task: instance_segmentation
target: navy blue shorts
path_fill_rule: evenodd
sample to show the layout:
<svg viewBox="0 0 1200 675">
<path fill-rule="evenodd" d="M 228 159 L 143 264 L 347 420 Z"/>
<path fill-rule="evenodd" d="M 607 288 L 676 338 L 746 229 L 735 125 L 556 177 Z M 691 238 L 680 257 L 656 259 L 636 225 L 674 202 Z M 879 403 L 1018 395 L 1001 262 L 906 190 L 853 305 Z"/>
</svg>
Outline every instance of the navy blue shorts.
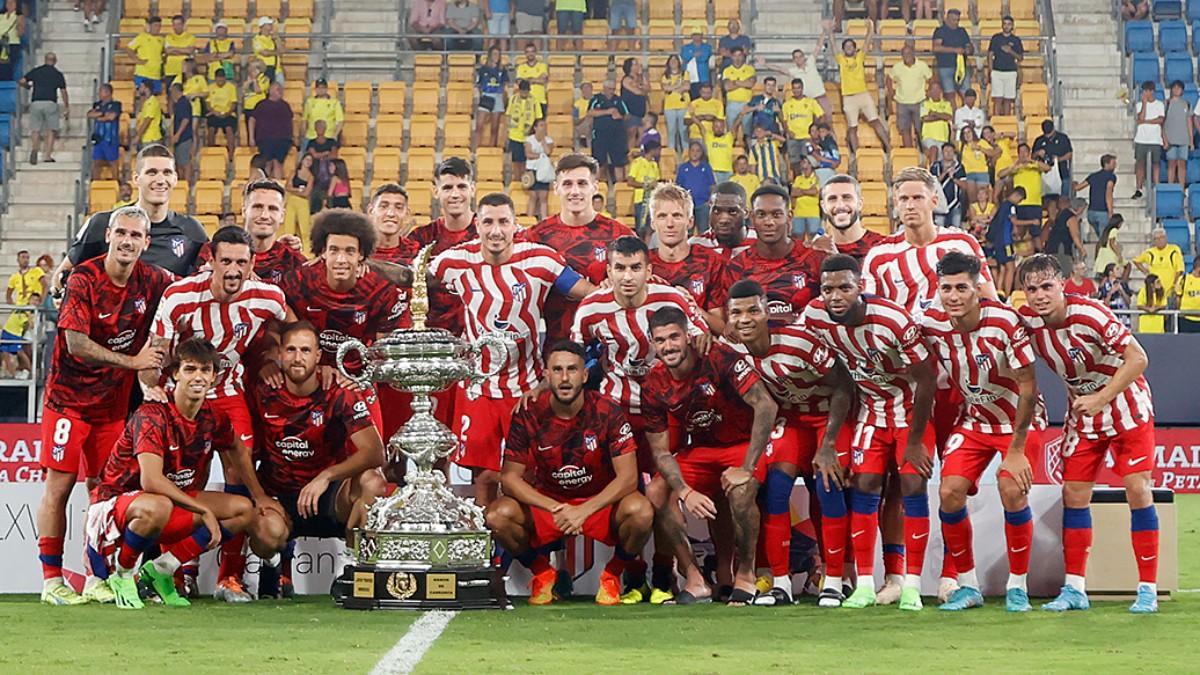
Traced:
<svg viewBox="0 0 1200 675">
<path fill-rule="evenodd" d="M 624 133 L 608 134 L 594 134 L 592 141 L 592 156 L 602 166 L 622 167 L 626 166 L 628 153 L 626 137 Z"/>
<path fill-rule="evenodd" d="M 1004 246 L 995 246 L 989 247 L 989 256 L 999 265 L 1003 265 L 1016 260 L 1014 245 L 1006 245 Z"/>
<path fill-rule="evenodd" d="M 260 152 L 267 161 L 283 162 L 286 158 L 292 146 L 292 140 L 287 138 L 260 139 L 257 144 Z"/>
<path fill-rule="evenodd" d="M 524 143 L 522 142 L 509 139 L 508 144 L 512 162 L 526 162 L 527 160 Z"/>
<path fill-rule="evenodd" d="M 119 156 L 120 147 L 118 143 L 101 142 L 94 144 L 93 148 L 92 159 L 95 161 L 110 162 L 114 162 L 118 160 Z"/>
</svg>

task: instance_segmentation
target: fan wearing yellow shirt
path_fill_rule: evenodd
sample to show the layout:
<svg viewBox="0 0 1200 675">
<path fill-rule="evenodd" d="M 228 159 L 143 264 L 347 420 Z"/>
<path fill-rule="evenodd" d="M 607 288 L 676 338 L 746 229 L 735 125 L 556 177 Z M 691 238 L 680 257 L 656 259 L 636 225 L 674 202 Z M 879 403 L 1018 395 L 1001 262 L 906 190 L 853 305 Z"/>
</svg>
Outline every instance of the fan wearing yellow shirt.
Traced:
<svg viewBox="0 0 1200 675">
<path fill-rule="evenodd" d="M 1160 312 L 1167 309 L 1169 294 L 1161 279 L 1156 274 L 1149 274 L 1145 279 L 1144 285 L 1139 291 L 1136 298 L 1137 308 L 1142 313 L 1138 318 L 1138 333 L 1165 333 L 1165 318 Z"/>
<path fill-rule="evenodd" d="M 1017 162 L 997 173 L 997 179 L 1012 178 L 1013 187 L 1023 187 L 1026 197 L 1017 205 L 1014 223 L 1014 241 L 1019 242 L 1022 238 L 1018 232 L 1023 226 L 1031 228 L 1039 228 L 1042 221 L 1042 174 L 1050 170 L 1050 166 L 1038 159 L 1032 157 L 1030 146 L 1022 142 L 1017 149 Z"/>
<path fill-rule="evenodd" d="M 907 43 L 901 51 L 902 61 L 894 64 L 889 70 L 886 80 L 886 98 L 895 103 L 897 124 L 901 135 L 903 147 L 916 147 L 916 140 L 919 136 L 919 123 L 921 103 L 926 99 L 927 84 L 933 77 L 933 72 L 927 63 L 916 59 L 914 49 L 911 43 Z"/>
<path fill-rule="evenodd" d="M 858 147 L 857 129 L 860 118 L 865 119 L 873 129 L 880 140 L 885 153 L 890 153 L 890 141 L 888 133 L 880 120 L 876 100 L 867 87 L 865 65 L 865 53 L 858 50 L 856 40 L 848 38 L 842 41 L 842 51 L 836 58 L 839 68 L 841 83 L 843 109 L 848 124 L 847 141 L 851 153 L 856 152 Z M 868 45 L 873 34 L 873 27 L 866 36 Z M 874 26 L 869 21 L 868 26 Z"/>
<path fill-rule="evenodd" d="M 135 135 L 141 148 L 152 143 L 162 142 L 163 137 L 162 129 L 163 115 L 161 104 L 157 96 L 153 95 L 148 80 L 144 80 L 139 85 L 136 92 L 138 99 L 141 103 L 141 107 L 137 115 L 137 130 Z"/>
<path fill-rule="evenodd" d="M 174 78 L 173 83 L 177 82 L 182 85 L 184 95 L 188 96 L 192 106 L 192 114 L 197 120 L 202 119 L 205 112 L 205 101 L 209 86 L 207 79 L 194 59 L 190 58 L 184 61 L 182 72 Z"/>
<path fill-rule="evenodd" d="M 166 57 L 163 67 L 163 73 L 164 79 L 173 79 L 182 74 L 184 61 L 193 57 L 196 52 L 196 36 L 185 31 L 185 18 L 181 15 L 175 15 L 172 19 L 172 32 L 166 35 L 164 39 L 164 46 Z"/>
<path fill-rule="evenodd" d="M 530 134 L 534 122 L 539 119 L 540 105 L 533 98 L 531 94 L 531 84 L 526 80 L 520 79 L 517 84 L 517 94 L 510 98 L 506 111 L 508 116 L 509 129 L 508 134 L 510 159 L 513 168 L 512 175 L 519 178 L 524 174 L 526 161 L 525 140 Z"/>
<path fill-rule="evenodd" d="M 215 145 L 217 130 L 222 131 L 228 151 L 231 156 L 236 145 L 237 128 L 236 107 L 238 93 L 236 87 L 231 83 L 227 81 L 224 69 L 217 69 L 215 73 L 215 78 L 209 89 L 206 97 L 207 115 L 206 119 L 208 134 L 207 144 L 211 146 Z"/>
<path fill-rule="evenodd" d="M 657 141 L 652 139 L 643 144 L 641 154 L 631 162 L 627 175 L 627 183 L 634 188 L 633 194 L 635 217 L 635 232 L 645 241 L 649 236 L 649 226 L 646 205 L 646 197 L 661 179 L 661 170 L 658 162 L 661 154 L 661 144 Z"/>
<path fill-rule="evenodd" d="M 928 165 L 940 160 L 941 149 L 944 144 L 950 142 L 953 117 L 953 107 L 949 100 L 944 98 L 941 86 L 936 80 L 929 84 L 929 95 L 921 105 L 920 109 L 921 121 L 921 146 L 925 152 Z"/>
<path fill-rule="evenodd" d="M 329 132 L 330 138 L 336 138 L 340 135 L 344 119 L 344 110 L 339 100 L 329 94 L 327 78 L 321 77 L 316 80 L 314 94 L 305 101 L 302 114 L 302 118 L 306 127 L 305 137 L 309 142 L 317 136 L 315 125 L 317 121 L 324 121 Z"/>
<path fill-rule="evenodd" d="M 1169 242 L 1165 228 L 1157 227 L 1152 230 L 1152 246 L 1146 249 L 1132 261 L 1145 275 L 1155 275 L 1162 280 L 1168 295 L 1172 293 L 1178 284 L 1178 279 L 1184 275 L 1185 270 L 1182 251 L 1178 245 Z"/>
<path fill-rule="evenodd" d="M 1180 286 L 1179 309 L 1185 313 L 1180 316 L 1178 330 L 1182 333 L 1200 333 L 1200 262 L 1194 260 L 1192 266 L 1192 273 L 1183 278 Z"/>
<path fill-rule="evenodd" d="M 165 47 L 164 38 L 161 34 L 161 18 L 152 15 L 147 21 L 147 32 L 139 33 L 129 44 L 126 50 L 135 61 L 134 76 L 135 91 L 144 81 L 150 88 L 150 93 L 157 95 L 163 91 L 163 59 Z"/>
<path fill-rule="evenodd" d="M 729 180 L 741 186 L 747 195 L 753 194 L 761 185 L 761 180 L 751 169 L 749 158 L 745 155 L 738 155 L 734 162 L 734 172 Z"/>
<path fill-rule="evenodd" d="M 714 174 L 715 182 L 720 183 L 731 179 L 733 172 L 733 148 L 735 140 L 733 134 L 726 129 L 726 121 L 718 119 L 713 122 L 713 131 L 705 137 L 706 149 L 710 166 Z"/>
<path fill-rule="evenodd" d="M 689 106 L 686 121 L 689 126 L 689 140 L 702 140 L 712 132 L 714 120 L 725 120 L 725 107 L 720 100 L 714 97 L 712 83 L 701 83 L 700 90 L 700 97 L 693 100 Z"/>
<path fill-rule="evenodd" d="M 207 76 L 210 81 L 215 80 L 217 70 L 225 71 L 227 79 L 232 79 L 233 75 L 234 42 L 228 35 L 228 26 L 223 22 L 217 22 L 214 26 L 215 36 L 209 40 L 203 51 L 203 62 L 207 64 Z"/>
<path fill-rule="evenodd" d="M 549 73 L 547 63 L 538 59 L 538 51 L 536 46 L 531 42 L 525 45 L 525 61 L 516 66 L 516 79 L 529 82 L 530 88 L 530 96 L 538 106 L 537 111 L 537 117 L 539 118 L 545 115 L 545 107 L 547 102 L 546 87 Z"/>
<path fill-rule="evenodd" d="M 258 19 L 257 24 L 259 31 L 252 39 L 252 50 L 255 57 L 263 63 L 265 76 L 270 83 L 276 81 L 279 62 L 279 51 L 277 41 L 274 35 L 275 23 L 273 18 L 264 16 Z"/>
<path fill-rule="evenodd" d="M 732 123 L 737 120 L 753 96 L 753 90 L 756 80 L 756 70 L 754 66 L 746 62 L 745 50 L 741 47 L 735 47 L 731 52 L 732 63 L 722 71 L 723 85 L 726 99 L 725 112 L 725 119 Z M 750 134 L 750 124 L 751 118 L 747 116 L 740 135 L 747 138 Z"/>
<path fill-rule="evenodd" d="M 592 83 L 583 82 L 580 86 L 580 97 L 574 101 L 572 110 L 577 149 L 589 149 L 592 132 L 591 118 L 588 114 L 590 102 L 594 94 Z"/>
<path fill-rule="evenodd" d="M 259 102 L 266 99 L 270 87 L 271 81 L 265 73 L 265 66 L 262 61 L 255 59 L 250 61 L 243 83 L 243 112 L 248 128 L 251 115 Z"/>
<path fill-rule="evenodd" d="M 999 151 L 986 141 L 979 138 L 973 126 L 968 126 L 963 128 L 960 134 L 960 142 L 959 147 L 960 161 L 966 174 L 966 187 L 968 203 L 974 203 L 978 189 L 992 185 L 989 170 L 989 163 L 999 155 Z"/>
<path fill-rule="evenodd" d="M 793 235 L 798 238 L 803 237 L 806 241 L 817 233 L 821 224 L 820 201 L 820 187 L 818 178 L 815 173 L 811 160 L 806 157 L 799 162 L 799 170 L 792 183 L 791 193 L 794 199 L 793 210 Z"/>
<path fill-rule="evenodd" d="M 993 176 L 999 178 L 999 173 L 1013 164 L 1015 152 L 1013 144 L 1016 136 L 1010 132 L 998 132 L 990 125 L 985 125 L 981 131 L 981 137 L 999 152 L 991 164 Z"/>
<path fill-rule="evenodd" d="M 26 379 L 30 378 L 31 360 L 31 350 L 30 345 L 21 343 L 32 322 L 32 312 L 28 310 L 12 312 L 0 331 L 0 364 L 3 370 L 2 376 L 6 379 Z M 28 304 L 33 305 L 41 304 L 41 293 L 34 292 L 30 295 Z"/>
<path fill-rule="evenodd" d="M 806 140 L 810 138 L 812 123 L 824 115 L 824 111 L 819 102 L 812 98 L 805 96 L 803 80 L 795 77 L 791 82 L 791 97 L 782 104 L 781 112 L 785 125 L 787 158 L 793 174 L 799 173 L 799 162 L 806 154 Z"/>
<path fill-rule="evenodd" d="M 661 80 L 662 90 L 664 94 L 663 109 L 667 130 L 666 145 L 674 149 L 677 156 L 681 156 L 686 149 L 688 141 L 685 120 L 690 100 L 689 94 L 690 84 L 686 75 L 682 69 L 680 57 L 673 53 L 667 60 Z"/>
</svg>

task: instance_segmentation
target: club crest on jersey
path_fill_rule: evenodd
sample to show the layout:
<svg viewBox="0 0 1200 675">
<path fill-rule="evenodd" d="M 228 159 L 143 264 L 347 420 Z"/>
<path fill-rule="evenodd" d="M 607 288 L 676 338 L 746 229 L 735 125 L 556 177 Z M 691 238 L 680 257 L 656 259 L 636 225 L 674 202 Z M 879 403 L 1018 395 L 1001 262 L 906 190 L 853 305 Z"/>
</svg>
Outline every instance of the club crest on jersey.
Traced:
<svg viewBox="0 0 1200 675">
<path fill-rule="evenodd" d="M 355 324 L 362 324 L 366 322 L 367 316 L 366 311 L 360 311 L 362 310 L 354 312 L 353 320 Z"/>
<path fill-rule="evenodd" d="M 986 370 L 992 368 L 992 357 L 987 354 L 977 354 L 973 356 L 977 367 L 982 370 Z"/>
<path fill-rule="evenodd" d="M 881 351 L 876 348 L 872 347 L 868 347 L 866 351 L 867 358 L 874 363 L 879 363 L 883 361 L 883 355 Z"/>
<path fill-rule="evenodd" d="M 607 254 L 607 249 L 604 247 L 593 247 L 593 256 L 596 261 L 601 262 L 606 262 Z"/>
<path fill-rule="evenodd" d="M 584 446 L 588 452 L 595 452 L 598 448 L 598 440 L 596 435 L 591 433 L 584 434 Z"/>
<path fill-rule="evenodd" d="M 147 307 L 145 299 L 141 298 L 134 299 L 133 305 L 136 312 L 140 314 L 144 314 Z"/>
<path fill-rule="evenodd" d="M 1071 347 L 1066 351 L 1071 361 L 1079 363 L 1083 363 L 1085 359 L 1084 351 L 1078 347 Z"/>
<path fill-rule="evenodd" d="M 323 411 L 318 410 L 310 411 L 310 420 L 312 426 L 322 426 L 324 420 L 323 415 Z"/>
<path fill-rule="evenodd" d="M 798 288 L 803 288 L 807 286 L 807 278 L 805 274 L 802 273 L 792 274 L 792 284 Z"/>
<path fill-rule="evenodd" d="M 528 283 L 521 281 L 523 282 L 518 282 L 511 285 L 511 289 L 514 302 L 523 302 L 527 299 Z"/>
<path fill-rule="evenodd" d="M 698 277 L 694 277 L 689 280 L 690 291 L 695 295 L 699 295 L 704 293 L 705 286 L 703 278 Z"/>
<path fill-rule="evenodd" d="M 61 462 L 65 455 L 65 446 L 57 444 L 53 446 L 51 453 L 53 460 L 57 462 Z"/>
<path fill-rule="evenodd" d="M 699 387 L 702 393 L 706 396 L 713 396 L 716 392 L 716 387 L 711 383 L 706 381 L 701 383 L 700 383 Z"/>
<path fill-rule="evenodd" d="M 248 334 L 250 326 L 249 323 L 244 322 L 240 322 L 234 325 L 232 333 L 235 338 L 243 338 Z"/>
<path fill-rule="evenodd" d="M 185 255 L 186 249 L 186 241 L 184 237 L 180 236 L 174 236 L 170 238 L 170 245 L 172 253 L 177 257 L 181 258 Z"/>
</svg>

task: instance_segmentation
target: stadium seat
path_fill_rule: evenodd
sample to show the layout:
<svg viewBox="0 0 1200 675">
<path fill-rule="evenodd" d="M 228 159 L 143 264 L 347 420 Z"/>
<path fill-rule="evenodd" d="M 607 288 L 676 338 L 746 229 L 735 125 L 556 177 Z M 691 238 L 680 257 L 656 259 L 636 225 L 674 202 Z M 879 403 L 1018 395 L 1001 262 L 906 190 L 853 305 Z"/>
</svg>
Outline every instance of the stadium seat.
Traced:
<svg viewBox="0 0 1200 675">
<path fill-rule="evenodd" d="M 880 182 L 876 183 L 864 183 L 861 185 L 864 204 L 864 215 L 873 216 L 881 216 L 886 217 L 889 215 L 888 204 L 888 191 L 887 184 Z"/>
<path fill-rule="evenodd" d="M 1126 22 L 1125 29 L 1126 54 L 1140 54 L 1149 53 L 1155 51 L 1153 25 L 1151 21 L 1140 20 Z"/>
<path fill-rule="evenodd" d="M 471 114 L 474 109 L 474 98 L 475 90 L 470 82 L 451 81 L 446 86 L 446 105 L 445 114 L 450 115 Z"/>
<path fill-rule="evenodd" d="M 476 57 L 472 54 L 450 54 L 447 58 L 447 72 L 448 82 L 453 83 L 473 83 L 475 78 Z"/>
<path fill-rule="evenodd" d="M 1182 0 L 1152 0 L 1151 8 L 1152 12 L 1152 16 L 1155 21 L 1161 21 L 1167 19 L 1178 19 L 1182 17 L 1183 13 Z"/>
<path fill-rule="evenodd" d="M 664 20 L 651 18 L 647 25 L 646 34 L 650 36 L 673 36 L 676 32 L 676 27 L 673 20 Z M 648 47 L 651 52 L 662 51 L 666 52 L 675 51 L 675 42 L 673 38 L 669 37 L 663 39 L 652 39 L 648 41 Z M 659 3 L 651 3 L 652 7 L 661 4 Z M 666 5 L 667 3 L 660 3 Z"/>
<path fill-rule="evenodd" d="M 430 219 L 432 212 L 432 188 L 428 185 L 412 185 L 411 182 L 405 187 L 409 193 L 409 203 L 410 211 L 417 223 L 422 224 Z"/>
<path fill-rule="evenodd" d="M 196 188 L 195 201 L 195 212 L 202 214 L 220 215 L 224 209 L 224 181 L 199 181 Z"/>
<path fill-rule="evenodd" d="M 211 215 L 197 214 L 193 216 L 202 226 L 210 239 L 220 227 L 220 220 L 219 215 Z"/>
<path fill-rule="evenodd" d="M 399 115 L 388 114 L 379 116 L 376 120 L 376 147 L 401 147 L 403 143 L 403 117 Z M 418 132 L 418 119 L 422 125 L 429 124 L 437 124 L 434 119 L 426 115 L 418 116 L 412 119 L 414 135 Z"/>
<path fill-rule="evenodd" d="M 741 12 L 740 0 L 713 0 L 713 17 L 716 22 L 724 22 L 730 19 L 740 18 Z"/>
<path fill-rule="evenodd" d="M 1174 81 L 1178 80 L 1182 82 L 1194 82 L 1194 70 L 1192 57 L 1187 54 L 1172 54 L 1164 57 L 1163 72 L 1163 81 L 1168 84 Z"/>
<path fill-rule="evenodd" d="M 406 97 L 406 82 L 384 82 L 379 84 L 378 92 L 379 96 L 379 115 L 388 114 L 403 115 L 407 112 Z"/>
<path fill-rule="evenodd" d="M 1133 57 L 1132 72 L 1134 81 L 1138 83 L 1148 81 L 1156 83 L 1160 82 L 1159 60 L 1156 54 L 1135 54 Z"/>
<path fill-rule="evenodd" d="M 380 184 L 386 182 L 398 182 L 400 178 L 401 154 L 399 148 L 376 148 L 373 153 L 372 164 L 372 179 L 375 184 Z"/>
<path fill-rule="evenodd" d="M 899 52 L 904 46 L 906 42 L 905 38 L 908 34 L 908 29 L 907 25 L 903 19 L 884 19 L 879 21 L 877 34 L 882 38 L 879 43 L 879 49 L 885 52 Z"/>
<path fill-rule="evenodd" d="M 1186 53 L 1188 49 L 1187 25 L 1181 20 L 1163 21 L 1159 26 L 1159 52 L 1165 54 L 1178 53 Z"/>
<path fill-rule="evenodd" d="M 226 21 L 232 20 L 236 22 L 254 18 L 249 10 L 249 0 L 222 0 L 221 4 L 222 8 L 222 19 Z M 234 27 L 231 23 L 230 28 L 230 33 L 234 34 Z M 235 34 L 243 34 L 244 30 L 237 33 Z"/>
<path fill-rule="evenodd" d="M 189 213 L 188 205 L 190 188 L 190 184 L 180 180 L 172 191 L 169 200 L 169 208 L 173 211 L 180 213 Z"/>
<path fill-rule="evenodd" d="M 10 81 L 5 82 L 0 82 L 0 115 L 12 115 L 16 113 L 18 105 L 18 99 L 16 82 Z"/>
<path fill-rule="evenodd" d="M 649 2 L 649 18 L 651 21 L 658 20 L 669 20 L 673 25 L 675 18 L 675 6 L 676 4 L 674 0 L 658 0 Z"/>
<path fill-rule="evenodd" d="M 216 0 L 191 0 L 189 15 L 194 18 L 206 18 L 211 19 L 216 16 Z"/>
<path fill-rule="evenodd" d="M 1009 13 L 1015 20 L 1036 20 L 1036 0 L 1009 0 Z"/>
<path fill-rule="evenodd" d="M 891 169 L 893 176 L 904 168 L 916 166 L 920 166 L 923 161 L 923 156 L 917 148 L 911 148 L 897 147 L 892 150 L 891 157 Z"/>
<path fill-rule="evenodd" d="M 856 154 L 857 168 L 857 179 L 861 182 L 885 181 L 885 157 L 882 149 L 868 148 L 859 148 Z"/>
<path fill-rule="evenodd" d="M 371 82 L 354 81 L 346 83 L 343 87 L 344 97 L 344 108 L 346 115 L 358 113 L 365 114 L 369 114 L 371 110 L 372 86 Z"/>
<path fill-rule="evenodd" d="M 314 4 L 313 0 L 288 0 L 287 5 L 287 18 L 305 18 L 312 19 L 314 15 Z"/>
<path fill-rule="evenodd" d="M 183 0 L 158 0 L 157 3 L 159 16 L 163 17 L 165 25 L 170 23 L 170 18 L 179 14 L 183 14 L 184 10 L 184 4 Z M 169 30 L 169 24 L 163 28 Z"/>
<path fill-rule="evenodd" d="M 1182 187 L 1178 184 L 1160 183 L 1155 188 L 1155 219 L 1184 218 L 1184 196 Z"/>
<path fill-rule="evenodd" d="M 283 22 L 282 30 L 283 36 L 283 49 L 290 51 L 308 51 L 310 47 L 310 40 L 309 36 L 312 32 L 312 24 L 310 19 L 300 18 L 296 19 L 288 19 Z"/>
<path fill-rule="evenodd" d="M 413 85 L 413 109 L 415 114 L 437 114 L 439 106 L 439 99 L 441 91 L 441 86 L 439 82 L 415 81 Z"/>
<path fill-rule="evenodd" d="M 338 152 L 338 157 L 345 162 L 351 179 L 362 181 L 365 174 L 366 149 L 361 147 L 341 147 Z"/>
<path fill-rule="evenodd" d="M 970 9 L 970 0 L 942 0 L 941 5 L 941 12 L 945 13 L 953 9 L 960 12 L 964 21 L 969 20 L 971 10 Z M 980 14 L 982 15 L 982 11 L 989 0 L 976 0 L 981 10 Z M 990 0 L 994 2 L 999 5 L 998 0 Z"/>
<path fill-rule="evenodd" d="M 1191 220 L 1195 220 L 1200 219 L 1200 184 L 1190 184 L 1187 189 L 1188 215 Z"/>
<path fill-rule="evenodd" d="M 1200 183 L 1200 158 L 1188 158 L 1186 166 L 1186 176 L 1185 181 L 1189 186 L 1196 183 Z"/>
<path fill-rule="evenodd" d="M 119 194 L 118 182 L 112 181 L 92 180 L 89 186 L 89 210 L 93 211 L 106 210 L 110 209 L 116 201 Z"/>
<path fill-rule="evenodd" d="M 1179 246 L 1182 252 L 1190 254 L 1192 250 L 1192 240 L 1188 222 L 1182 219 L 1168 219 L 1161 222 L 1162 226 L 1166 231 L 1168 242 Z"/>
<path fill-rule="evenodd" d="M 274 18 L 277 20 L 281 18 L 283 14 L 283 4 L 282 0 L 255 0 L 255 14 L 260 17 L 267 16 Z"/>
<path fill-rule="evenodd" d="M 1022 112 L 1027 118 L 1033 116 L 1047 116 L 1049 113 L 1049 91 L 1046 85 L 1027 84 L 1020 89 Z M 1026 121 L 1028 126 L 1028 118 Z"/>
<path fill-rule="evenodd" d="M 442 56 L 438 54 L 419 53 L 413 56 L 414 62 L 414 83 L 423 82 L 432 82 L 440 84 L 441 80 L 442 62 Z"/>
<path fill-rule="evenodd" d="M 354 146 L 366 146 L 368 141 L 369 125 L 369 116 L 360 113 L 353 115 L 347 114 L 343 123 L 342 130 L 341 143 Z"/>
<path fill-rule="evenodd" d="M 445 117 L 443 125 L 444 141 L 443 145 L 448 147 L 451 146 L 469 144 L 473 131 L 473 126 L 472 121 L 469 115 L 448 115 Z M 470 154 L 468 147 L 467 157 Z"/>
<path fill-rule="evenodd" d="M 609 32 L 607 20 L 602 19 L 598 20 L 593 20 L 589 19 L 584 21 L 582 35 L 585 36 L 581 44 L 583 51 L 600 52 L 607 51 L 609 48 L 608 36 Z"/>
<path fill-rule="evenodd" d="M 236 147 L 234 153 L 234 177 L 235 181 L 244 181 L 249 178 L 250 170 L 250 164 L 253 157 L 257 152 L 256 148 L 246 147 Z M 233 190 L 235 194 L 240 192 L 237 190 Z"/>
<path fill-rule="evenodd" d="M 406 180 L 409 186 L 415 181 L 433 181 L 435 165 L 433 148 L 411 148 L 408 152 L 406 168 L 407 172 Z"/>
<path fill-rule="evenodd" d="M 503 157 L 499 148 L 480 148 L 477 152 L 475 166 L 477 175 L 496 176 L 503 175 L 504 169 Z"/>
<path fill-rule="evenodd" d="M 224 182 L 227 172 L 228 153 L 224 147 L 205 147 L 200 150 L 199 159 L 199 180 L 203 181 L 218 180 Z"/>
<path fill-rule="evenodd" d="M 437 117 L 430 115 L 415 115 L 410 122 L 410 147 L 421 147 L 432 148 L 436 147 L 437 127 Z M 383 137 L 377 134 L 377 142 Z M 380 123 L 377 121 L 377 131 Z"/>
<path fill-rule="evenodd" d="M 564 82 L 573 85 L 575 80 L 575 74 L 578 63 L 576 57 L 572 55 L 553 54 L 548 57 L 549 77 L 549 83 Z"/>
</svg>

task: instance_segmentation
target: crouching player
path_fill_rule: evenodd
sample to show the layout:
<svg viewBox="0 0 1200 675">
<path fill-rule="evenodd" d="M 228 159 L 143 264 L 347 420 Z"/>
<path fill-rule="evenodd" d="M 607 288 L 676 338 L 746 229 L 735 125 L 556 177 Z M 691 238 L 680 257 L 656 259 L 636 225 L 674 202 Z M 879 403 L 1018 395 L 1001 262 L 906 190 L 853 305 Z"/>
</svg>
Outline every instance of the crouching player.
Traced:
<svg viewBox="0 0 1200 675">
<path fill-rule="evenodd" d="M 920 320 L 924 336 L 966 402 L 965 411 L 945 445 L 941 468 L 940 517 L 948 555 L 953 556 L 959 587 L 939 609 L 962 610 L 984 605 L 973 558 L 972 527 L 965 501 L 995 455 L 1002 455 L 997 484 L 1003 505 L 1010 571 L 1006 595 L 1007 611 L 1022 612 L 1030 610 L 1026 583 L 1033 532 L 1032 515 L 1026 499 L 1032 483 L 1032 469 L 1026 455 L 1028 448 L 1040 457 L 1046 415 L 1036 385 L 1033 348 L 1017 310 L 981 295 L 981 263 L 978 257 L 951 250 L 937 264 L 939 307 L 929 307 Z"/>
<path fill-rule="evenodd" d="M 530 605 L 550 604 L 556 573 L 545 557 L 534 552 L 566 536 L 582 534 L 614 547 L 614 555 L 602 571 L 596 601 L 600 605 L 620 605 L 620 579 L 625 567 L 646 546 L 655 516 L 650 502 L 636 490 L 638 481 L 636 446 L 631 426 L 618 405 L 594 392 L 583 390 L 587 376 L 584 348 L 576 342 L 560 341 L 548 353 L 546 382 L 549 389 L 515 414 L 506 441 L 501 477 L 504 494 L 488 507 L 486 523 L 501 546 L 532 569 Z"/>
<path fill-rule="evenodd" d="M 251 470 L 249 450 L 237 439 L 228 420 L 212 409 L 205 399 L 215 381 L 220 355 L 211 344 L 197 337 L 182 342 L 175 351 L 174 390 L 168 402 L 146 402 L 131 417 L 104 468 L 99 484 L 93 491 L 87 519 L 87 547 L 92 561 L 115 556 L 115 572 L 108 580 L 119 608 L 138 609 L 143 607 L 134 576 L 143 551 L 156 542 L 162 554 L 141 566 L 140 573 L 167 606 L 186 606 L 191 603 L 177 593 L 173 576 L 181 564 L 218 545 L 222 539 L 244 531 L 254 519 L 254 504 L 243 496 L 201 490 L 207 478 L 214 448 L 242 479 L 256 502 L 267 512 L 277 509 L 266 496 Z M 94 565 L 94 573 L 106 573 L 104 566 Z"/>
<path fill-rule="evenodd" d="M 257 415 L 255 421 L 256 456 L 260 461 L 257 474 L 272 504 L 282 507 L 259 511 L 251 537 L 251 549 L 264 560 L 272 560 L 276 552 L 283 552 L 279 573 L 281 593 L 288 594 L 291 587 L 289 540 L 298 537 L 343 537 L 365 521 L 365 506 L 386 490 L 385 480 L 378 470 L 384 459 L 382 438 L 372 420 L 365 393 L 335 385 L 323 389 L 318 369 L 322 353 L 314 325 L 301 321 L 283 326 L 280 338 L 280 365 L 285 385 L 277 390 L 260 381 L 256 386 Z M 348 441 L 355 451 L 341 460 Z"/>
</svg>

